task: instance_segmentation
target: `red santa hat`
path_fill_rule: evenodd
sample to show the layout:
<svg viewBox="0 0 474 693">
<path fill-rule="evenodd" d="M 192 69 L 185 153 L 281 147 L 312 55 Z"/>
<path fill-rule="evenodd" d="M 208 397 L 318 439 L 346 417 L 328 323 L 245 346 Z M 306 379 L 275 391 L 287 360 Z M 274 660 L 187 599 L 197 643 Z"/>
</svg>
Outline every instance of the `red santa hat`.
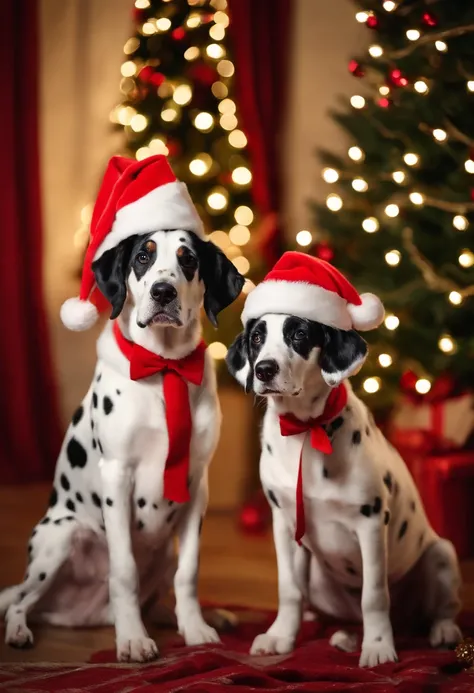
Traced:
<svg viewBox="0 0 474 693">
<path fill-rule="evenodd" d="M 69 329 L 78 331 L 90 328 L 98 319 L 98 311 L 108 305 L 96 286 L 91 264 L 100 258 L 104 252 L 115 247 L 122 241 L 134 235 L 158 230 L 179 229 L 191 231 L 204 238 L 203 226 L 185 185 L 177 180 L 165 156 L 155 155 L 140 161 L 119 156 L 112 157 L 109 162 L 94 207 L 90 229 L 90 240 L 85 257 L 79 296 L 68 300 L 62 305 L 60 313 L 62 321 Z"/>
<path fill-rule="evenodd" d="M 335 267 L 324 261 L 299 252 L 285 252 L 260 284 L 247 297 L 242 316 L 244 326 L 249 319 L 258 318 L 267 313 L 289 314 L 308 319 L 342 330 L 370 330 L 380 325 L 384 317 L 384 308 L 379 298 L 371 293 L 359 294 L 351 284 Z"/>
</svg>

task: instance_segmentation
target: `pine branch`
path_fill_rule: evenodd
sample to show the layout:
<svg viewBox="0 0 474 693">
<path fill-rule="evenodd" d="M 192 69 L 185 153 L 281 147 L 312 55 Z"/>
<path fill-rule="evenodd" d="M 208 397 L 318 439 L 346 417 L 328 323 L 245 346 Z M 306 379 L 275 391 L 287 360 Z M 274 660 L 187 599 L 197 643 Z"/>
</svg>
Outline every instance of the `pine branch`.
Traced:
<svg viewBox="0 0 474 693">
<path fill-rule="evenodd" d="M 470 211 L 474 211 L 474 202 L 463 202 L 461 203 L 444 200 L 441 199 L 423 195 L 424 199 L 424 204 L 444 211 L 452 212 L 456 214 L 465 214 Z"/>
<path fill-rule="evenodd" d="M 457 27 L 440 32 L 427 34 L 421 37 L 416 41 L 411 43 L 404 48 L 387 54 L 386 57 L 389 59 L 397 59 L 405 57 L 411 54 L 420 46 L 429 44 L 441 39 L 458 37 L 474 31 L 474 24 L 471 24 Z"/>
</svg>

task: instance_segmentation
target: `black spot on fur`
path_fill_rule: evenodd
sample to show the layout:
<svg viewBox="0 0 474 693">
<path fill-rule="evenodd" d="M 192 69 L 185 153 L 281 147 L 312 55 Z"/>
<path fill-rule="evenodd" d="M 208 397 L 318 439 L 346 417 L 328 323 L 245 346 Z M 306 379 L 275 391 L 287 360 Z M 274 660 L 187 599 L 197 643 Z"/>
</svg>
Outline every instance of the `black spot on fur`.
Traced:
<svg viewBox="0 0 474 693">
<path fill-rule="evenodd" d="M 203 525 L 203 517 L 201 517 L 199 527 L 199 534 L 201 534 Z"/>
<path fill-rule="evenodd" d="M 54 521 L 55 526 L 56 525 L 60 525 L 61 523 L 61 518 Z"/>
<path fill-rule="evenodd" d="M 55 487 L 53 485 L 53 488 L 50 495 L 49 502 L 49 507 L 53 507 L 56 505 L 58 498 L 57 492 Z"/>
<path fill-rule="evenodd" d="M 357 430 L 353 432 L 352 439 L 352 443 L 355 445 L 360 444 L 361 440 L 361 434 L 360 430 Z"/>
<path fill-rule="evenodd" d="M 422 548 L 421 547 L 424 541 L 424 534 L 423 532 L 420 536 L 418 543 L 418 548 Z"/>
<path fill-rule="evenodd" d="M 325 559 L 324 558 L 324 563 L 325 567 L 329 570 L 332 570 L 332 567 L 330 563 Z"/>
<path fill-rule="evenodd" d="M 158 505 L 155 503 L 152 504 L 153 509 L 157 510 L 158 509 Z"/>
<path fill-rule="evenodd" d="M 64 518 L 67 521 L 74 521 L 75 519 L 75 517 L 71 515 L 69 515 Z"/>
<path fill-rule="evenodd" d="M 31 534 L 31 538 L 32 538 L 36 535 L 37 531 L 37 528 L 34 528 Z"/>
<path fill-rule="evenodd" d="M 66 475 L 63 472 L 60 477 L 60 482 L 62 487 L 65 491 L 69 491 L 70 489 L 70 483 Z"/>
<path fill-rule="evenodd" d="M 399 493 L 399 485 L 396 481 L 394 484 L 394 496 L 397 497 Z"/>
<path fill-rule="evenodd" d="M 95 439 L 92 439 L 92 445 L 93 449 L 96 449 L 97 447 L 97 443 Z"/>
<path fill-rule="evenodd" d="M 30 553 L 33 551 L 33 547 L 31 543 L 29 543 L 27 549 L 29 554 Z"/>
<path fill-rule="evenodd" d="M 100 524 L 100 528 L 104 533 L 105 531 L 105 526 L 104 524 Z"/>
<path fill-rule="evenodd" d="M 174 501 L 170 500 L 168 500 L 168 506 L 172 506 Z"/>
<path fill-rule="evenodd" d="M 393 485 L 393 481 L 391 473 L 387 471 L 387 472 L 383 478 L 383 481 L 385 485 L 390 493 L 392 492 Z"/>
<path fill-rule="evenodd" d="M 110 498 L 106 498 L 106 501 L 105 501 L 108 506 L 111 507 L 113 506 L 113 500 Z"/>
<path fill-rule="evenodd" d="M 23 592 L 20 592 L 20 601 L 22 601 L 25 597 L 26 596 L 26 592 L 25 591 L 21 591 Z"/>
<path fill-rule="evenodd" d="M 93 392 L 92 399 L 93 407 L 96 408 L 97 408 L 98 404 L 98 397 L 96 392 Z"/>
<path fill-rule="evenodd" d="M 138 530 L 142 530 L 144 528 L 144 524 L 143 521 L 139 520 L 137 523 L 137 528 Z"/>
<path fill-rule="evenodd" d="M 118 389 L 116 389 L 116 393 L 117 395 L 121 395 L 121 391 Z"/>
<path fill-rule="evenodd" d="M 368 504 L 365 504 L 361 506 L 360 510 L 361 514 L 367 517 L 370 517 L 372 513 L 372 506 Z"/>
<path fill-rule="evenodd" d="M 351 596 L 360 598 L 362 591 L 360 587 L 350 586 L 351 585 L 348 585 L 344 586 L 345 589 Z"/>
<path fill-rule="evenodd" d="M 269 489 L 268 490 L 268 496 L 270 500 L 275 506 L 279 508 L 280 506 L 278 501 L 273 491 Z"/>
<path fill-rule="evenodd" d="M 103 374 L 99 373 L 96 379 L 97 382 L 100 382 L 102 375 Z"/>
<path fill-rule="evenodd" d="M 78 407 L 78 408 L 73 415 L 72 419 L 72 423 L 74 427 L 75 426 L 79 423 L 82 418 L 84 411 L 83 407 L 82 405 Z"/>
<path fill-rule="evenodd" d="M 271 454 L 272 454 L 272 449 L 271 447 L 267 442 L 266 447 L 267 451 Z"/>
<path fill-rule="evenodd" d="M 103 400 L 103 407 L 105 415 L 109 415 L 112 412 L 113 408 L 113 403 L 111 399 L 107 396 L 105 396 Z"/>
<path fill-rule="evenodd" d="M 49 523 L 50 522 L 50 518 L 49 517 L 44 517 L 41 521 L 40 523 L 41 525 L 45 525 Z"/>
<path fill-rule="evenodd" d="M 370 430 L 369 426 L 366 426 L 366 427 L 365 431 L 367 436 L 370 436 Z"/>
<path fill-rule="evenodd" d="M 350 565 L 346 566 L 346 571 L 351 575 L 355 576 L 358 574 L 354 567 Z"/>
<path fill-rule="evenodd" d="M 77 439 L 73 437 L 69 442 L 67 446 L 66 453 L 71 467 L 74 468 L 76 467 L 81 468 L 85 468 L 87 461 L 87 455 L 86 451 L 82 445 Z"/>
<path fill-rule="evenodd" d="M 102 506 L 102 502 L 100 497 L 96 492 L 92 492 L 91 495 L 92 501 L 95 506 L 99 508 L 103 507 Z"/>
<path fill-rule="evenodd" d="M 374 641 L 376 642 L 380 642 L 382 641 L 382 637 L 381 636 L 377 636 L 379 637 L 376 637 Z"/>
<path fill-rule="evenodd" d="M 406 520 L 404 520 L 401 525 L 400 528 L 398 535 L 398 539 L 401 540 L 406 533 L 408 526 L 408 521 Z"/>
<path fill-rule="evenodd" d="M 411 501 L 410 506 L 411 511 L 414 512 L 416 511 L 416 505 L 414 501 Z"/>
<path fill-rule="evenodd" d="M 91 418 L 91 429 L 93 432 L 95 424 L 93 420 Z"/>
<path fill-rule="evenodd" d="M 80 492 L 76 492 L 76 500 L 81 503 L 83 503 L 84 502 L 82 494 Z"/>
<path fill-rule="evenodd" d="M 328 430 L 329 435 L 333 435 L 344 423 L 344 419 L 341 415 L 335 419 L 329 424 L 329 432 Z"/>
<path fill-rule="evenodd" d="M 46 573 L 42 572 L 39 575 L 39 581 L 44 581 L 46 578 Z"/>
<path fill-rule="evenodd" d="M 389 524 L 390 518 L 390 513 L 387 509 L 384 514 L 384 524 L 387 525 Z"/>
<path fill-rule="evenodd" d="M 97 440 L 98 446 L 101 454 L 103 454 L 103 448 L 100 440 Z"/>
<path fill-rule="evenodd" d="M 168 516 L 166 520 L 167 523 L 171 523 L 176 514 L 177 510 L 178 509 L 174 509 Z"/>
<path fill-rule="evenodd" d="M 65 505 L 66 505 L 66 508 L 72 512 L 75 512 L 76 508 L 75 507 L 75 503 L 70 499 L 68 499 Z"/>
<path fill-rule="evenodd" d="M 328 478 L 329 477 L 329 473 L 326 467 L 323 466 L 323 476 L 324 478 Z"/>
<path fill-rule="evenodd" d="M 182 237 L 180 237 L 179 240 L 181 243 L 185 243 L 186 242 L 186 238 Z"/>
<path fill-rule="evenodd" d="M 146 500 L 142 497 L 137 500 L 137 504 L 139 508 L 143 508 L 146 504 Z"/>
<path fill-rule="evenodd" d="M 374 514 L 378 514 L 380 511 L 382 506 L 382 502 L 381 498 L 377 496 L 374 501 L 373 510 Z"/>
<path fill-rule="evenodd" d="M 345 409 L 345 410 L 347 413 L 351 413 L 352 412 L 352 408 L 351 405 L 347 405 Z"/>
</svg>

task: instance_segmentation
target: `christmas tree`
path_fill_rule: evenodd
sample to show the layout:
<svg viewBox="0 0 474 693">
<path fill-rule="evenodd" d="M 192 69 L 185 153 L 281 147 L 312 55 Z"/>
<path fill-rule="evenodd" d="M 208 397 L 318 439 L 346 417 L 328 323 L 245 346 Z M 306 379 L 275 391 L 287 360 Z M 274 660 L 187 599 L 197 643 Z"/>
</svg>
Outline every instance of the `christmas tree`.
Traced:
<svg viewBox="0 0 474 693">
<path fill-rule="evenodd" d="M 111 120 L 124 130 L 127 153 L 141 159 L 154 154 L 164 154 L 168 156 L 178 179 L 185 182 L 212 241 L 220 247 L 243 275 L 250 273 L 251 231 L 256 219 L 251 194 L 252 175 L 246 152 L 247 139 L 239 125 L 237 105 L 233 99 L 233 77 L 235 70 L 226 36 L 229 23 L 226 0 L 136 0 L 134 10 L 134 34 L 124 45 L 125 60 L 122 65 L 120 88 L 124 98 L 111 114 Z M 242 306 L 238 303 L 220 316 L 220 330 L 208 334 L 210 352 L 217 359 L 223 359 L 228 345 L 239 329 L 239 317 Z M 244 288 L 245 293 L 253 286 L 249 280 Z"/>
<path fill-rule="evenodd" d="M 373 291 L 383 299 L 387 312 L 384 325 L 375 332 L 363 334 L 372 345 L 371 353 L 357 384 L 374 406 L 390 405 L 401 386 L 421 395 L 429 392 L 435 382 L 449 373 L 463 387 L 474 385 L 474 120 L 474 4 L 468 0 L 437 2 L 414 0 L 364 0 L 356 13 L 356 21 L 366 24 L 369 34 L 368 52 L 351 60 L 348 67 L 354 77 L 354 95 L 332 115 L 349 137 L 347 155 L 321 151 L 324 180 L 331 185 L 325 203 L 313 205 L 320 231 L 315 234 L 305 231 L 297 235 L 298 242 L 347 273 L 361 291 Z"/>
</svg>

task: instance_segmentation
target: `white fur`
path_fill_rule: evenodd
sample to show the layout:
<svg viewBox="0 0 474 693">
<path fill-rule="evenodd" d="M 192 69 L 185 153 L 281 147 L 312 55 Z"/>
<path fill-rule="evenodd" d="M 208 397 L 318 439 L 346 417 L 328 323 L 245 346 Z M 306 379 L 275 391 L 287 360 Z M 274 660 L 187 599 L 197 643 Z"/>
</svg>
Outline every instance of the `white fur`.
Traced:
<svg viewBox="0 0 474 693">
<path fill-rule="evenodd" d="M 206 354 L 204 377 L 201 386 L 188 385 L 193 424 L 190 454 L 190 501 L 185 504 L 172 503 L 163 498 L 163 475 L 168 445 L 162 375 L 158 374 L 136 382 L 129 379 L 129 363 L 119 349 L 112 332 L 112 324 L 108 322 L 98 341 L 98 360 L 92 383 L 82 403 L 82 417 L 68 429 L 57 464 L 54 482 L 57 500 L 37 526 L 30 542 L 31 561 L 22 584 L 0 593 L 0 613 L 6 613 L 6 641 L 15 647 L 31 644 L 33 637 L 27 626 L 28 613 L 32 620 L 66 626 L 115 624 L 118 659 L 122 661 L 146 661 L 157 656 L 157 647 L 148 635 L 141 619 L 145 605 L 151 615 L 156 612 L 157 601 L 166 596 L 174 579 L 178 627 L 188 645 L 218 641 L 217 632 L 204 621 L 197 597 L 197 585 L 200 523 L 207 507 L 207 468 L 217 443 L 221 418 L 212 359 Z M 139 281 L 132 272 L 129 278 L 129 297 L 119 320 L 123 333 L 147 349 L 168 358 L 180 358 L 191 352 L 200 340 L 201 330 L 199 316 L 203 288 L 197 272 L 191 283 L 185 279 L 177 263 L 176 250 L 186 233 L 177 231 L 152 235 L 158 246 L 157 261 Z M 184 327 L 161 326 L 137 327 L 137 315 L 150 315 L 149 288 L 156 277 L 174 283 L 180 304 L 176 310 Z M 71 442 L 72 438 L 87 452 L 87 462 L 83 468 L 77 446 L 71 467 Z M 175 536 L 179 537 L 180 548 L 176 567 L 173 545 Z M 108 397 L 113 402 L 112 410 L 107 415 L 103 400 Z"/>
<path fill-rule="evenodd" d="M 89 301 L 82 300 L 78 297 L 73 297 L 66 300 L 62 305 L 60 309 L 60 317 L 64 325 L 69 329 L 75 331 L 83 331 L 88 329 L 94 325 L 98 318 L 98 312 L 96 306 Z"/>
</svg>

